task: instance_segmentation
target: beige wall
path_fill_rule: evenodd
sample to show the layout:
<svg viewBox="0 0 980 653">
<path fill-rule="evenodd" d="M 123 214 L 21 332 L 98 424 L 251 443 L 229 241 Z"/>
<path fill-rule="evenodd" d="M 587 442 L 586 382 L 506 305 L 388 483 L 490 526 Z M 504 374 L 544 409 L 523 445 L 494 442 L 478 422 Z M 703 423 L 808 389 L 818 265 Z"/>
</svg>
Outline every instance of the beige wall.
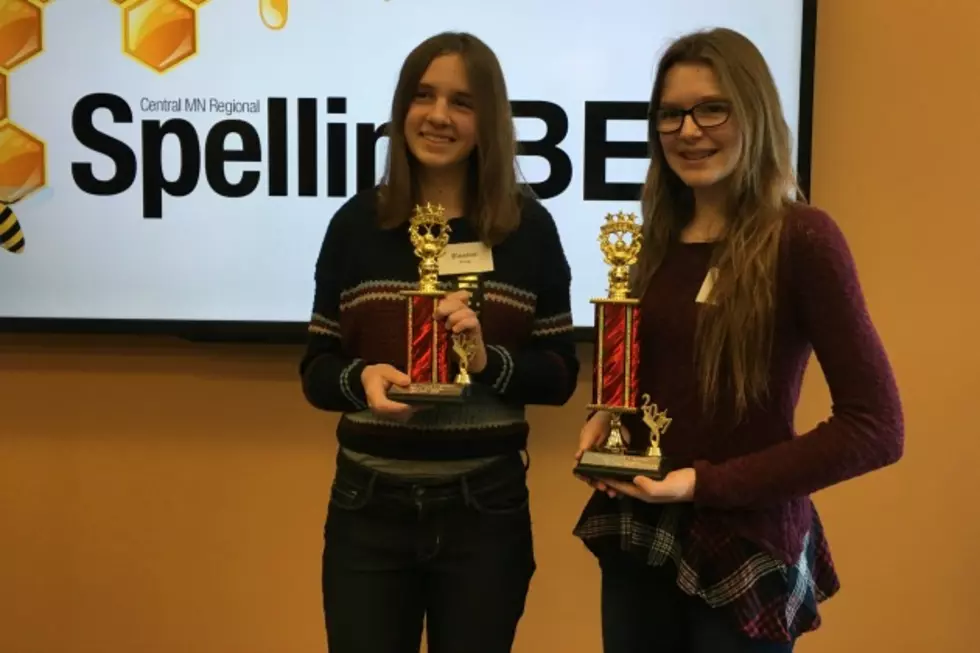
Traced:
<svg viewBox="0 0 980 653">
<path fill-rule="evenodd" d="M 323 653 L 318 559 L 332 460 L 334 418 L 305 406 L 296 381 L 296 348 L 190 345 L 131 338 L 0 338 L 0 653 Z M 837 217 L 853 244 L 872 309 L 898 373 L 907 411 L 908 453 L 899 466 L 817 495 L 843 579 L 843 592 L 825 607 L 825 627 L 798 648 L 805 653 L 975 651 L 967 637 L 980 604 L 980 564 L 977 557 L 980 438 L 977 415 L 980 357 L 975 343 L 980 324 L 977 284 L 980 203 L 976 198 L 980 128 L 980 5 L 973 0 L 824 0 L 821 6 L 816 103 L 813 199 Z M 588 394 L 585 382 L 568 408 L 535 410 L 531 478 L 539 567 L 516 651 L 594 652 L 599 650 L 597 567 L 569 532 L 587 493 L 570 475 L 572 448 Z M 800 411 L 801 428 L 827 414 L 829 395 L 814 365 Z"/>
</svg>

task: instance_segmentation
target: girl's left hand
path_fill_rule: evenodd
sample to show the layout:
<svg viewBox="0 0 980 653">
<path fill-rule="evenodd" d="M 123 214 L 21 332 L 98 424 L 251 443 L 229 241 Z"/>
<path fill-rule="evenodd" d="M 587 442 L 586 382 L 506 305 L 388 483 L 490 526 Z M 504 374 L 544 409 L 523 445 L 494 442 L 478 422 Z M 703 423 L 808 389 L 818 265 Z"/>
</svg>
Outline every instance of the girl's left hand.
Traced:
<svg viewBox="0 0 980 653">
<path fill-rule="evenodd" d="M 629 496 L 648 503 L 674 503 L 687 502 L 693 499 L 696 480 L 696 474 L 694 468 L 683 468 L 668 473 L 664 479 L 656 481 L 640 476 L 635 477 L 632 483 L 621 481 L 603 479 L 603 483 L 617 494 Z"/>
<path fill-rule="evenodd" d="M 466 291 L 457 291 L 449 294 L 440 301 L 436 309 L 435 316 L 437 320 L 443 320 L 452 334 L 466 333 L 473 342 L 474 348 L 469 365 L 469 370 L 474 373 L 480 373 L 487 365 L 487 354 L 482 335 L 482 330 L 477 315 L 469 306 L 470 293 Z"/>
</svg>

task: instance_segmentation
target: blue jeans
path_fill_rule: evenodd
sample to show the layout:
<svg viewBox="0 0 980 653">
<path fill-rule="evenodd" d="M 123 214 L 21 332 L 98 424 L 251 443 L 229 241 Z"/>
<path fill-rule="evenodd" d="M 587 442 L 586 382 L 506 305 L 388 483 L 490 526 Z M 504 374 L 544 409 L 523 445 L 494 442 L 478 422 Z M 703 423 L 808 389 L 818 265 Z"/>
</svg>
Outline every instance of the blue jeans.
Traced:
<svg viewBox="0 0 980 653">
<path fill-rule="evenodd" d="M 735 628 L 719 611 L 700 600 L 683 593 L 665 570 L 648 565 L 624 553 L 605 554 L 600 560 L 602 576 L 601 585 L 602 636 L 604 653 L 792 653 L 793 644 L 752 640 Z"/>
<path fill-rule="evenodd" d="M 510 652 L 535 567 L 525 463 L 519 453 L 453 480 L 417 481 L 383 474 L 359 465 L 340 453 L 326 521 L 322 582 L 328 646 L 331 653 L 416 653 L 420 648 L 422 628 L 426 625 L 428 650 L 432 653 L 503 653 Z"/>
</svg>

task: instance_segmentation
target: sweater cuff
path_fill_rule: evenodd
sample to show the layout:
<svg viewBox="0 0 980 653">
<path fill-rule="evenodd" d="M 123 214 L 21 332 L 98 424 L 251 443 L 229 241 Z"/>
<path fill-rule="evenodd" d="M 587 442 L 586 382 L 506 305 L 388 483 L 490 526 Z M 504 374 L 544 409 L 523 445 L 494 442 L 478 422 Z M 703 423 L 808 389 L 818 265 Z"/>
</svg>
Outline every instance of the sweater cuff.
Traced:
<svg viewBox="0 0 980 653">
<path fill-rule="evenodd" d="M 720 485 L 716 467 L 706 460 L 698 460 L 692 464 L 695 471 L 695 485 L 693 499 L 694 504 L 705 507 L 719 507 L 725 503 L 722 497 L 723 489 Z"/>
<path fill-rule="evenodd" d="M 351 363 L 346 366 L 341 372 L 339 380 L 340 390 L 346 400 L 352 404 L 356 410 L 363 410 L 367 408 L 367 404 L 365 392 L 361 380 L 361 374 L 366 366 L 365 360 L 359 359 L 354 359 Z"/>
<path fill-rule="evenodd" d="M 504 347 L 497 345 L 486 345 L 487 357 L 487 364 L 481 372 L 474 374 L 474 379 L 483 384 L 490 386 L 499 394 L 505 393 L 510 385 L 514 368 L 514 361 L 509 351 Z"/>
</svg>

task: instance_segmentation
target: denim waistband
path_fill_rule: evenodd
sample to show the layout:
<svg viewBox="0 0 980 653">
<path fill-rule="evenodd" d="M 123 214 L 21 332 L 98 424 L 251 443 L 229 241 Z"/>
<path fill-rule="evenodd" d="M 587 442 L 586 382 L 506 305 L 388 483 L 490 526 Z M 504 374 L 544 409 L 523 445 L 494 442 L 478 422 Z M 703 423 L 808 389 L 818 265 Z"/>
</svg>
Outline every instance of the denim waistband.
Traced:
<svg viewBox="0 0 980 653">
<path fill-rule="evenodd" d="M 385 473 L 378 471 L 354 461 L 339 451 L 336 463 L 336 478 L 346 483 L 371 490 L 371 494 L 418 495 L 422 489 L 427 497 L 463 495 L 490 489 L 509 483 L 525 481 L 529 462 L 525 452 L 515 451 L 470 472 L 444 477 L 411 477 Z"/>
</svg>

